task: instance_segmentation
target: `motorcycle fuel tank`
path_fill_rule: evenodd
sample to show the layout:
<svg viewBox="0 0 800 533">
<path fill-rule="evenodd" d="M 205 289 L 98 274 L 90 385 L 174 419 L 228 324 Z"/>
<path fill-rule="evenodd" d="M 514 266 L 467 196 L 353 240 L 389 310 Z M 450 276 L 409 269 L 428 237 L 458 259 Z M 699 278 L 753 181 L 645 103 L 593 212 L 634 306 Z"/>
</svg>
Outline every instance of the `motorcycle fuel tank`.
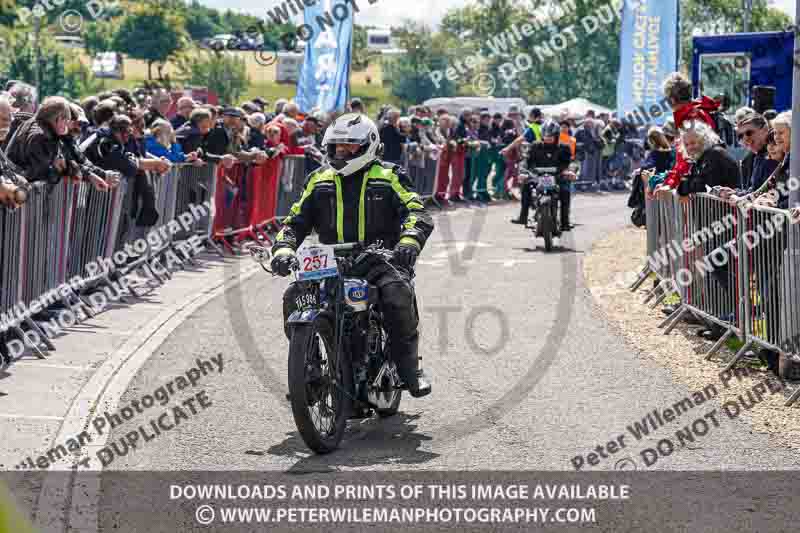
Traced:
<svg viewBox="0 0 800 533">
<path fill-rule="evenodd" d="M 355 311 L 366 311 L 369 303 L 369 285 L 367 281 L 358 279 L 345 279 L 344 283 L 345 295 L 345 303 Z"/>
</svg>

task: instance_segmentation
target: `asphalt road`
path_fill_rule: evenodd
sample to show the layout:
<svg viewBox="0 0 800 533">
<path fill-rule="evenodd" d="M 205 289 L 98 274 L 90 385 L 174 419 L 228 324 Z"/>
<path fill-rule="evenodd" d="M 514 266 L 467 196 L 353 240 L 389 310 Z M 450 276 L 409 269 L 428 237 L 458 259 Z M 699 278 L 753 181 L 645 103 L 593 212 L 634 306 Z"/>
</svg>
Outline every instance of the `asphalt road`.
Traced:
<svg viewBox="0 0 800 533">
<path fill-rule="evenodd" d="M 176 330 L 138 373 L 120 406 L 147 394 L 202 360 L 223 354 L 223 371 L 205 376 L 185 397 L 204 389 L 212 404 L 170 432 L 113 461 L 109 470 L 259 470 L 320 473 L 345 470 L 571 470 L 573 457 L 586 454 L 625 433 L 625 446 L 586 469 L 693 470 L 794 469 L 797 457 L 763 435 L 753 434 L 743 422 L 728 419 L 713 402 L 698 405 L 653 434 L 637 442 L 626 428 L 655 409 L 664 410 L 694 392 L 673 381 L 665 370 L 641 359 L 608 327 L 584 285 L 581 265 L 594 242 L 626 224 L 629 214 L 624 195 L 580 195 L 574 200 L 573 219 L 578 225 L 554 253 L 544 253 L 543 244 L 523 228 L 508 223 L 517 205 L 457 211 L 436 219 L 437 227 L 420 260 L 417 282 L 421 319 L 423 365 L 433 380 L 434 393 L 423 399 L 402 398 L 401 413 L 391 419 L 351 423 L 339 451 L 323 456 L 312 455 L 298 436 L 285 395 L 288 345 L 281 326 L 281 295 L 289 281 L 259 274 L 209 303 Z M 716 407 L 718 427 L 707 416 L 708 433 L 647 468 L 639 453 L 701 418 Z M 123 427 L 111 434 L 111 442 L 120 439 L 129 428 Z"/>
</svg>

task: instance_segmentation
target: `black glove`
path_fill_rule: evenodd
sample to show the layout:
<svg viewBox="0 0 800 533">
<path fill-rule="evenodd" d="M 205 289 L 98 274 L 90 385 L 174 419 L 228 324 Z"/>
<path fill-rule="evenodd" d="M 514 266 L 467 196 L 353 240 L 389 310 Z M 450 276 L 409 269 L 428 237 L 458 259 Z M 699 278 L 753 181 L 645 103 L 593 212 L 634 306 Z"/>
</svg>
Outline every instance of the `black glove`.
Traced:
<svg viewBox="0 0 800 533">
<path fill-rule="evenodd" d="M 294 254 L 281 254 L 273 257 L 271 261 L 271 269 L 273 273 L 283 277 L 289 276 L 292 271 L 292 266 L 297 264 L 297 260 Z"/>
<path fill-rule="evenodd" d="M 400 243 L 395 247 L 393 257 L 394 261 L 398 266 L 409 269 L 414 267 L 420 250 L 412 244 Z"/>
</svg>

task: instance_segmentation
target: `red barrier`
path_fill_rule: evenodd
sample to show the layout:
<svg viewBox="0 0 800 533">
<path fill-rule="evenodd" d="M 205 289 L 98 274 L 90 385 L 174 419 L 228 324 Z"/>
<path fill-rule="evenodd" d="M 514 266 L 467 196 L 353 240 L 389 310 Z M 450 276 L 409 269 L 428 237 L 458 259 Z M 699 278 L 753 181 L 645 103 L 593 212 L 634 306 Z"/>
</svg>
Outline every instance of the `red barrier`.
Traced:
<svg viewBox="0 0 800 533">
<path fill-rule="evenodd" d="M 259 242 L 272 242 L 267 230 L 274 225 L 278 191 L 278 184 L 281 168 L 281 158 L 274 158 L 260 165 L 247 165 L 238 163 L 229 169 L 219 166 L 215 201 L 216 211 L 213 227 L 214 239 L 222 242 L 224 246 L 233 252 L 233 244 L 249 239 Z"/>
<path fill-rule="evenodd" d="M 254 168 L 253 179 L 253 206 L 250 217 L 250 223 L 253 228 L 271 242 L 267 234 L 267 228 L 275 226 L 279 179 L 281 173 L 283 161 L 282 157 L 278 157 Z"/>
</svg>

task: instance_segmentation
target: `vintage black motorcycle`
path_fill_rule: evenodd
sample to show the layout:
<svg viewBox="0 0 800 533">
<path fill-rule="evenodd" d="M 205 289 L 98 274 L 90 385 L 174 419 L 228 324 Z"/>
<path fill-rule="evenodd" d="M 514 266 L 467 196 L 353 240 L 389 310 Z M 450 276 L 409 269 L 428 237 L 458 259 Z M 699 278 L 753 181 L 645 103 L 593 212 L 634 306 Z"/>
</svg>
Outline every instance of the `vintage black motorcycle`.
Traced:
<svg viewBox="0 0 800 533">
<path fill-rule="evenodd" d="M 522 177 L 529 183 L 533 182 L 533 193 L 531 201 L 531 219 L 527 226 L 533 230 L 536 236 L 544 239 L 546 252 L 552 251 L 553 245 L 553 239 L 557 232 L 559 192 L 559 186 L 556 182 L 557 167 L 540 167 L 520 172 Z"/>
<path fill-rule="evenodd" d="M 396 364 L 392 361 L 376 287 L 350 274 L 375 261 L 389 262 L 393 252 L 381 248 L 380 243 L 368 246 L 357 243 L 332 245 L 317 245 L 298 250 L 299 263 L 294 274 L 301 290 L 297 300 L 298 308 L 286 321 L 290 332 L 288 371 L 289 396 L 296 425 L 305 443 L 314 451 L 321 454 L 335 450 L 341 441 L 348 419 L 369 417 L 374 410 L 381 418 L 397 414 L 404 386 L 399 377 Z M 254 246 L 249 251 L 268 273 L 269 255 L 268 249 Z"/>
</svg>

